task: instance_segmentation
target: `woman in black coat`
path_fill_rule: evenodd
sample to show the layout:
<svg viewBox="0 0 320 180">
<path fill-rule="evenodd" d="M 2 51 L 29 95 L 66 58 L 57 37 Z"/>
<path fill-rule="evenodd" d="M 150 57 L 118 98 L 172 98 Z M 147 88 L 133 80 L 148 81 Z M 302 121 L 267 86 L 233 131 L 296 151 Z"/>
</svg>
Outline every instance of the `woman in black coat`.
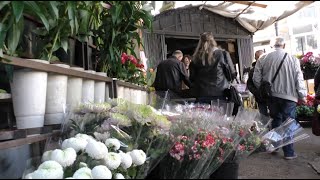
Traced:
<svg viewBox="0 0 320 180">
<path fill-rule="evenodd" d="M 229 65 L 231 69 L 232 74 L 236 74 L 230 55 L 227 51 L 217 48 L 217 44 L 211 32 L 204 32 L 201 36 L 197 47 L 193 55 L 193 59 L 190 65 L 190 80 L 193 84 L 192 92 L 197 99 L 197 102 L 210 104 L 212 100 L 216 100 L 218 99 L 223 100 L 227 100 L 224 94 L 224 90 L 229 87 L 230 83 L 227 79 L 223 72 L 222 63 L 224 63 L 224 56 L 226 56 L 226 61 Z"/>
</svg>

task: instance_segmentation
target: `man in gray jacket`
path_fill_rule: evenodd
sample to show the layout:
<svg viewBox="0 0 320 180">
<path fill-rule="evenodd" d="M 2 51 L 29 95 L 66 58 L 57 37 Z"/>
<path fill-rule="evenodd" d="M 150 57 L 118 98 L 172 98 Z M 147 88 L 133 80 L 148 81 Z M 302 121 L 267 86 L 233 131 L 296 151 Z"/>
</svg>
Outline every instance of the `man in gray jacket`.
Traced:
<svg viewBox="0 0 320 180">
<path fill-rule="evenodd" d="M 285 59 L 273 84 L 272 85 L 272 98 L 268 102 L 268 106 L 270 111 L 270 115 L 273 119 L 272 124 L 272 128 L 275 128 L 279 126 L 289 117 L 295 119 L 296 109 L 296 105 L 299 99 L 306 103 L 307 91 L 305 85 L 302 72 L 300 67 L 300 63 L 298 59 L 293 56 L 288 54 Z M 264 54 L 260 57 L 256 64 L 253 76 L 253 81 L 255 85 L 259 88 L 262 81 L 268 81 L 271 83 L 272 79 L 276 72 L 286 52 L 284 51 L 285 45 L 284 39 L 281 37 L 276 37 L 274 43 L 274 48 L 275 48 L 272 52 Z M 297 158 L 297 156 L 294 151 L 292 143 L 288 145 L 283 147 L 284 158 L 288 160 Z"/>
</svg>

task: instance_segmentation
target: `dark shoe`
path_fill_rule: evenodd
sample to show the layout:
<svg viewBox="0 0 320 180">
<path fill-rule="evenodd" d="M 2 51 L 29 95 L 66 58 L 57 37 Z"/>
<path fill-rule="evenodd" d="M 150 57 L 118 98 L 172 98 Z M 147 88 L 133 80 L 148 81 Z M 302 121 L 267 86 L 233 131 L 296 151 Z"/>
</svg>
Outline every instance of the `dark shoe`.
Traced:
<svg viewBox="0 0 320 180">
<path fill-rule="evenodd" d="M 286 157 L 285 155 L 284 159 L 289 160 L 296 159 L 298 157 L 295 153 L 293 156 L 288 156 Z"/>
</svg>

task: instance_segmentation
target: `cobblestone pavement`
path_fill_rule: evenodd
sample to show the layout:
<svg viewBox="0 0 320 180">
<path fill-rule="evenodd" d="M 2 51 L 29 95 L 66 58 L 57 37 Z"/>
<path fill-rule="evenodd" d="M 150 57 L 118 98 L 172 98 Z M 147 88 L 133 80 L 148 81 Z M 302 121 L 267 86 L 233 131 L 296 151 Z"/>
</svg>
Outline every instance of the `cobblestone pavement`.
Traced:
<svg viewBox="0 0 320 180">
<path fill-rule="evenodd" d="M 239 179 L 320 179 L 320 175 L 309 165 L 309 162 L 313 162 L 316 158 L 320 158 L 320 136 L 315 136 L 313 135 L 310 127 L 305 127 L 304 129 L 310 136 L 310 138 L 301 141 L 294 144 L 295 151 L 299 157 L 293 160 L 287 160 L 283 159 L 283 154 L 282 150 L 276 154 L 258 153 L 252 154 L 249 158 L 245 159 L 240 162 L 239 173 Z"/>
</svg>

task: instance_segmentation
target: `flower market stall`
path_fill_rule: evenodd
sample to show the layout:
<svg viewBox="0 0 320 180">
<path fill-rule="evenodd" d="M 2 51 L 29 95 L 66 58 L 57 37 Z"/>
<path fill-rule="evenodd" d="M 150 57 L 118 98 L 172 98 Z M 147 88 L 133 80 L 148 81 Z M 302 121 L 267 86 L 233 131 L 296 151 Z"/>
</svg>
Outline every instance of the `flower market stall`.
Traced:
<svg viewBox="0 0 320 180">
<path fill-rule="evenodd" d="M 245 158 L 261 145 L 266 151 L 271 151 L 284 145 L 306 138 L 300 126 L 290 119 L 277 129 L 270 131 L 266 128 L 271 119 L 262 117 L 254 111 L 241 110 L 235 117 L 230 116 L 230 104 L 213 104 L 209 106 L 190 104 L 181 105 L 158 97 L 147 99 L 146 78 L 143 61 L 139 59 L 137 51 L 142 47 L 141 29 L 152 30 L 152 17 L 149 10 L 145 9 L 144 1 L 49 1 L 1 1 L 0 6 L 0 89 L 0 118 L 0 178 L 53 179 L 76 179 L 89 178 L 100 179 L 149 178 L 155 174 L 163 178 L 209 178 L 228 160 Z M 283 127 L 290 127 L 290 132 L 283 131 Z M 242 37 L 244 43 L 251 39 Z M 251 33 L 242 30 L 246 36 Z M 242 48 L 243 53 L 248 52 Z"/>
<path fill-rule="evenodd" d="M 242 110 L 234 117 L 227 117 L 230 104 L 214 103 L 210 106 L 189 104 L 185 105 L 176 104 L 158 97 L 153 106 L 134 104 L 123 99 L 111 100 L 106 103 L 81 105 L 72 112 L 69 112 L 62 128 L 62 134 L 57 140 L 49 139 L 44 152 L 41 156 L 32 159 L 24 172 L 24 178 L 53 178 L 57 179 L 68 178 L 100 178 L 109 179 L 130 178 L 137 179 L 155 177 L 163 179 L 172 178 L 192 179 L 197 178 L 209 178 L 229 158 L 244 159 L 260 146 L 267 152 L 271 152 L 282 146 L 307 138 L 309 136 L 302 132 L 302 128 L 294 119 L 289 119 L 276 129 L 269 131 L 268 126 L 271 122 L 270 118 L 261 116 L 257 111 Z M 164 105 L 164 109 L 157 109 L 160 105 Z"/>
</svg>

